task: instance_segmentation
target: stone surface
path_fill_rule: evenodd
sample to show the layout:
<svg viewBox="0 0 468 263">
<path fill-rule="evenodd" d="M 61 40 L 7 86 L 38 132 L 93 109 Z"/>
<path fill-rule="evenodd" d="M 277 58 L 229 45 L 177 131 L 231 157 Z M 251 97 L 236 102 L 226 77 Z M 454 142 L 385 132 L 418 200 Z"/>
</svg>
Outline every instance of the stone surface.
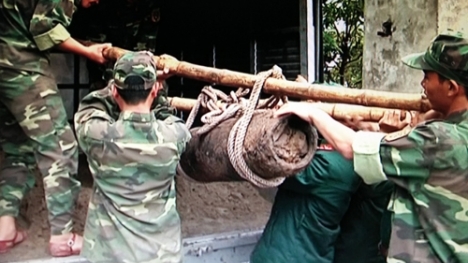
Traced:
<svg viewBox="0 0 468 263">
<path fill-rule="evenodd" d="M 437 33 L 437 19 L 438 1 L 434 0 L 380 0 L 376 1 L 366 1 L 365 12 L 365 36 L 363 60 L 363 88 L 370 89 L 410 93 L 421 93 L 420 82 L 422 78 L 422 72 L 408 68 L 401 61 L 402 57 L 411 53 L 424 51 L 431 40 Z M 391 36 L 385 37 L 380 37 L 377 33 L 382 30 L 382 24 L 390 19 L 393 23 L 393 27 L 394 31 Z"/>
<path fill-rule="evenodd" d="M 468 9 L 468 1 L 464 0 L 445 0 L 443 1 L 438 1 L 438 31 L 441 32 L 448 29 L 458 30 L 468 35 L 468 15 L 467 17 Z"/>
</svg>

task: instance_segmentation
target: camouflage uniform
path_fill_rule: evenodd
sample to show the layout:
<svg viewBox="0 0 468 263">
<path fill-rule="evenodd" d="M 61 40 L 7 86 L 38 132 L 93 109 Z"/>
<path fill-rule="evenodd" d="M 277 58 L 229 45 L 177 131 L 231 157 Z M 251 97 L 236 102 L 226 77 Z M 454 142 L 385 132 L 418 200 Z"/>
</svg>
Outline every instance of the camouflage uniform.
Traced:
<svg viewBox="0 0 468 263">
<path fill-rule="evenodd" d="M 75 14 L 73 21 L 70 27 L 70 31 L 73 37 L 98 43 L 110 43 L 114 46 L 133 51 L 149 51 L 154 53 L 156 48 L 156 39 L 159 28 L 160 12 L 160 1 L 150 0 L 101 0 L 99 5 L 94 6 L 90 8 L 79 8 Z M 88 60 L 87 65 L 92 91 L 106 87 L 108 81 L 112 79 L 112 73 L 113 63 L 102 66 Z"/>
<path fill-rule="evenodd" d="M 161 1 L 151 0 L 101 0 L 100 4 L 86 9 L 82 8 L 78 9 L 70 26 L 70 31 L 73 37 L 78 39 L 91 41 L 97 43 L 110 43 L 114 46 L 133 51 L 149 51 L 154 53 L 156 49 L 156 39 L 159 29 L 161 13 Z M 106 65 L 99 65 L 89 60 L 87 60 L 87 66 L 91 92 L 106 87 L 108 81 L 112 79 L 112 74 L 113 62 Z M 164 82 L 164 89 L 160 91 L 154 106 L 162 107 L 171 114 L 174 113 L 174 109 L 169 109 L 169 104 L 167 99 L 168 91 L 168 86 Z"/>
<path fill-rule="evenodd" d="M 20 202 L 29 189 L 35 184 L 32 170 L 36 165 L 43 176 L 45 193 L 49 214 L 52 236 L 70 232 L 72 228 L 72 213 L 80 185 L 79 181 L 72 177 L 77 173 L 77 144 L 68 122 L 62 100 L 50 70 L 49 50 L 70 37 L 65 28 L 69 25 L 75 7 L 73 1 L 45 0 L 0 1 L 0 139 L 5 158 L 0 174 L 0 216 L 10 215 L 15 217 L 18 215 Z"/>
<path fill-rule="evenodd" d="M 394 181 L 397 187 L 392 197 L 389 207 L 393 213 L 392 230 L 387 262 L 423 263 L 456 262 L 468 262 L 468 182 L 467 178 L 468 168 L 468 110 L 463 110 L 447 116 L 444 120 L 436 120 L 422 123 L 411 129 L 387 135 L 364 132 L 357 133 L 357 139 L 353 142 L 355 171 L 369 184 L 389 179 Z M 425 70 L 434 71 L 447 78 L 456 81 L 462 85 L 468 87 L 468 40 L 458 33 L 446 33 L 436 37 L 425 53 L 417 54 L 403 58 L 403 62 L 410 67 Z"/>
<path fill-rule="evenodd" d="M 92 262 L 181 262 L 181 235 L 180 220 L 176 207 L 176 194 L 174 177 L 179 159 L 191 137 L 190 133 L 181 119 L 174 116 L 166 116 L 164 120 L 158 119 L 154 110 L 147 114 L 126 111 L 119 113 L 111 94 L 111 85 L 106 88 L 92 92 L 84 98 L 75 117 L 75 128 L 80 146 L 88 157 L 89 166 L 95 180 L 93 194 L 90 201 L 87 220 L 85 228 L 82 255 Z M 114 82 L 116 86 L 124 89 L 133 87 L 125 85 L 125 78 L 129 75 L 137 75 L 145 79 L 146 88 L 152 87 L 156 79 L 155 66 L 151 56 L 144 52 L 126 54 L 116 62 L 114 70 Z"/>
</svg>

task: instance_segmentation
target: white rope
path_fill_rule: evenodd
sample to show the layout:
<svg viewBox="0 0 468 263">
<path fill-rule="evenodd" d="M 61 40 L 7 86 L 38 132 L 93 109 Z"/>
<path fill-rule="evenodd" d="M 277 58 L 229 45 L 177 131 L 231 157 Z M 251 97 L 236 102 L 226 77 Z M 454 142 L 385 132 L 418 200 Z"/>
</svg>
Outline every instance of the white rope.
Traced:
<svg viewBox="0 0 468 263">
<path fill-rule="evenodd" d="M 281 184 L 286 178 L 282 178 L 264 179 L 253 172 L 247 165 L 243 156 L 243 146 L 248 127 L 252 118 L 260 96 L 262 88 L 266 80 L 271 76 L 278 78 L 282 78 L 281 69 L 275 65 L 270 71 L 259 73 L 260 78 L 258 78 L 253 88 L 246 111 L 244 113 L 238 120 L 229 134 L 228 143 L 228 154 L 232 165 L 239 175 L 246 180 L 258 187 L 266 188 L 269 187 L 275 187 Z"/>
</svg>

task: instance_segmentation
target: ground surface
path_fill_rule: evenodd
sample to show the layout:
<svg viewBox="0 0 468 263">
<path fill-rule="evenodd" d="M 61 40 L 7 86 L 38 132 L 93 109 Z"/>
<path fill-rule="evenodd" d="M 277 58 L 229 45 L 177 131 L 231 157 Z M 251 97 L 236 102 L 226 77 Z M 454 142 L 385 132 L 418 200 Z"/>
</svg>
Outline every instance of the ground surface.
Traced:
<svg viewBox="0 0 468 263">
<path fill-rule="evenodd" d="M 257 190 L 247 183 L 216 183 L 206 184 L 194 183 L 182 178 L 178 178 L 177 183 L 178 198 L 177 203 L 182 219 L 182 228 L 183 236 L 186 237 L 239 230 L 261 228 L 266 222 L 272 205 L 260 197 Z M 21 225 L 26 225 L 29 220 L 28 240 L 7 254 L 0 256 L 0 263 L 49 257 L 47 251 L 49 228 L 46 216 L 46 211 L 41 180 L 37 180 L 36 187 L 31 191 L 23 205 Z M 80 177 L 83 185 L 75 215 L 76 228 L 79 233 L 83 232 L 83 227 L 86 216 L 87 206 L 92 184 L 86 162 L 80 161 Z"/>
</svg>

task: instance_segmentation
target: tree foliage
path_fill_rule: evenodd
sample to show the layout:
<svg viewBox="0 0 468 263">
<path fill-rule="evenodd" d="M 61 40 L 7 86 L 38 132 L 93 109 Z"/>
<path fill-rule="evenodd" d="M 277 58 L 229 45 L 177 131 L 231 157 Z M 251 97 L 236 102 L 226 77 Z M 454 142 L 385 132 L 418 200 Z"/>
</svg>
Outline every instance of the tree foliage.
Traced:
<svg viewBox="0 0 468 263">
<path fill-rule="evenodd" d="M 364 0 L 323 0 L 323 18 L 324 28 L 323 37 L 324 59 L 324 77 L 326 82 L 335 82 L 353 88 L 362 88 L 362 61 L 364 33 Z"/>
</svg>

